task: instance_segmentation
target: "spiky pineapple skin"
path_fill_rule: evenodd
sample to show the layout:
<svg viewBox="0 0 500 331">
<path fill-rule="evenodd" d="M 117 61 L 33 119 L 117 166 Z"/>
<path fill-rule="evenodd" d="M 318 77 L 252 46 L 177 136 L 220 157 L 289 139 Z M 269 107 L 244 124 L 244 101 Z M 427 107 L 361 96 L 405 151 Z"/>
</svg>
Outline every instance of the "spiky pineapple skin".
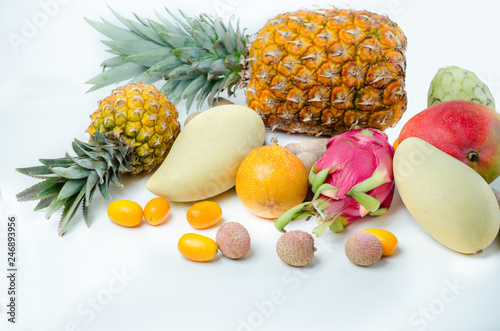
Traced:
<svg viewBox="0 0 500 331">
<path fill-rule="evenodd" d="M 407 99 L 405 88 L 406 48 L 407 40 L 402 30 L 393 22 L 386 17 L 366 11 L 345 10 L 333 8 L 328 10 L 304 10 L 281 14 L 268 21 L 258 33 L 249 50 L 248 59 L 249 81 L 246 89 L 247 105 L 258 112 L 268 126 L 285 131 L 322 135 L 332 135 L 349 130 L 356 126 L 368 127 L 383 130 L 397 123 L 406 109 Z"/>
<path fill-rule="evenodd" d="M 98 108 L 91 116 L 91 122 L 87 130 L 88 134 L 93 134 L 97 131 L 110 132 L 133 148 L 135 160 L 132 164 L 133 170 L 127 171 L 134 175 L 143 172 L 148 172 L 163 162 L 180 131 L 180 124 L 178 120 L 178 113 L 175 107 L 164 93 L 159 92 L 152 84 L 133 83 L 128 85 L 114 89 L 110 95 L 99 102 Z"/>
</svg>

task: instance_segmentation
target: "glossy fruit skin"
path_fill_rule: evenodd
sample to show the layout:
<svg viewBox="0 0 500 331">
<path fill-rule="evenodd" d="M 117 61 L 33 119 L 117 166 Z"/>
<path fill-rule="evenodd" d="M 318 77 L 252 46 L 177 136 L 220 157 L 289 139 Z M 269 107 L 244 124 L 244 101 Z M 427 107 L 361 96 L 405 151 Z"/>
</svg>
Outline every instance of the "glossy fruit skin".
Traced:
<svg viewBox="0 0 500 331">
<path fill-rule="evenodd" d="M 163 198 L 159 197 L 158 198 L 154 198 L 149 201 L 144 208 L 144 218 L 147 223 L 154 226 L 159 225 L 165 222 L 168 217 L 171 207 L 169 201 Z"/>
<path fill-rule="evenodd" d="M 193 228 L 198 229 L 204 229 L 210 227 L 214 225 L 221 219 L 222 215 L 222 210 L 219 204 L 215 202 L 211 201 L 202 201 L 197 203 L 196 203 L 189 208 L 186 214 L 186 218 L 188 222 Z"/>
<path fill-rule="evenodd" d="M 438 103 L 422 111 L 410 119 L 403 127 L 398 139 L 399 144 L 409 137 L 416 137 L 426 141 L 432 145 L 464 163 L 476 171 L 489 183 L 500 175 L 500 121 L 499 114 L 489 107 L 469 101 L 456 100 Z"/>
<path fill-rule="evenodd" d="M 135 227 L 139 225 L 142 221 L 144 213 L 142 207 L 137 203 L 133 201 L 129 200 L 116 200 L 109 204 L 107 209 L 108 217 L 115 223 L 122 226 L 127 227 Z"/>
<path fill-rule="evenodd" d="M 397 146 L 398 148 L 399 142 L 398 138 L 397 137 L 393 144 L 394 151 L 395 149 L 396 151 Z"/>
<path fill-rule="evenodd" d="M 382 256 L 388 256 L 392 255 L 395 251 L 397 247 L 398 243 L 398 241 L 395 235 L 388 231 L 383 229 L 366 229 L 362 230 L 373 234 L 381 241 L 383 250 Z"/>
<path fill-rule="evenodd" d="M 200 262 L 208 262 L 212 260 L 216 255 L 218 250 L 218 246 L 216 242 L 212 239 L 208 237 L 201 235 L 193 233 L 186 233 L 179 239 L 178 244 L 178 249 L 181 254 L 186 258 L 193 261 Z"/>
<path fill-rule="evenodd" d="M 308 189 L 308 176 L 307 171 L 302 161 L 287 149 L 274 143 L 255 149 L 244 158 L 238 170 L 236 178 L 236 192 L 240 200 L 245 207 L 254 214 L 260 217 L 272 219 L 276 218 L 289 209 L 303 202 L 306 196 Z"/>
</svg>

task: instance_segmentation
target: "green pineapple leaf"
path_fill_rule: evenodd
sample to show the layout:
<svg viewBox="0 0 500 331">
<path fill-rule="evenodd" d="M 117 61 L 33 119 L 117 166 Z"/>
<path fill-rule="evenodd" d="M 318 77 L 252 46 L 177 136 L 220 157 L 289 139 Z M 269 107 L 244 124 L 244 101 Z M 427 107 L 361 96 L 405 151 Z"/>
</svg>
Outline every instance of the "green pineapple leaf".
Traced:
<svg viewBox="0 0 500 331">
<path fill-rule="evenodd" d="M 46 198 L 41 199 L 34 209 L 34 211 L 43 210 L 41 209 L 46 209 L 50 204 L 52 200 L 52 198 L 50 197 Z"/>
<path fill-rule="evenodd" d="M 63 167 L 51 167 L 50 170 L 55 174 L 61 177 L 69 179 L 79 179 L 88 177 L 90 171 L 77 165 L 73 166 L 67 168 Z"/>
<path fill-rule="evenodd" d="M 206 100 L 211 106 L 214 98 L 226 89 L 231 96 L 240 83 L 247 43 L 249 37 L 239 28 L 239 21 L 234 27 L 231 19 L 226 25 L 220 18 L 203 14 L 196 17 L 189 17 L 182 12 L 176 15 L 166 8 L 167 15 L 156 14 L 158 21 L 150 19 L 143 19 L 134 14 L 134 19 L 129 19 L 110 8 L 111 12 L 125 28 L 119 27 L 103 19 L 99 22 L 90 19 L 86 20 L 91 26 L 110 39 L 102 41 L 108 48 L 108 52 L 118 55 L 102 62 L 103 71 L 86 82 L 92 85 L 88 92 L 125 81 L 154 83 L 163 80 L 167 80 L 161 89 L 174 105 L 185 99 L 188 112 L 193 103 L 197 100 L 196 107 L 200 109 Z M 183 81 L 177 83 L 171 81 Z"/>
<path fill-rule="evenodd" d="M 82 202 L 84 195 L 85 191 L 81 190 L 78 195 L 68 198 L 64 204 L 64 208 L 60 222 L 59 221 L 58 232 L 59 236 L 64 236 L 66 233 L 65 228 L 74 216 L 76 212 L 78 207 Z"/>
<path fill-rule="evenodd" d="M 51 178 L 58 177 L 58 176 L 51 171 L 49 167 L 44 165 L 45 166 L 37 166 L 26 168 L 19 168 L 15 170 L 30 177 L 41 179 Z"/>
<path fill-rule="evenodd" d="M 48 219 L 57 211 L 63 208 L 61 219 L 58 228 L 58 232 L 62 237 L 66 232 L 66 227 L 76 214 L 79 205 L 83 205 L 83 214 L 86 224 L 90 227 L 89 210 L 94 193 L 98 187 L 104 198 L 110 200 L 109 184 L 111 183 L 119 187 L 123 186 L 120 182 L 119 173 L 133 170 L 132 164 L 135 159 L 132 148 L 126 145 L 115 136 L 98 132 L 91 136 L 91 144 L 75 139 L 72 145 L 74 152 L 79 156 L 72 156 L 66 153 L 66 157 L 55 159 L 41 159 L 42 166 L 15 169 L 22 174 L 41 179 L 42 181 L 15 195 L 18 201 L 32 201 L 39 200 L 34 210 L 46 209 L 45 216 Z"/>
<path fill-rule="evenodd" d="M 17 201 L 30 201 L 48 198 L 48 197 L 55 196 L 61 187 L 57 185 L 62 183 L 61 178 L 50 178 L 36 184 L 16 195 Z"/>
</svg>

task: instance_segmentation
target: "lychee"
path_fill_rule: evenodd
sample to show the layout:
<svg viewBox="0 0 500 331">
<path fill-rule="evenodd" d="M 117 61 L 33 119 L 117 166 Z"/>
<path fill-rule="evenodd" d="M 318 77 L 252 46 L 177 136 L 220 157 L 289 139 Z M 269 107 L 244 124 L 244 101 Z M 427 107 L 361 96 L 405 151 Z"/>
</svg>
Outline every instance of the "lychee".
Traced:
<svg viewBox="0 0 500 331">
<path fill-rule="evenodd" d="M 301 230 L 294 230 L 283 234 L 277 241 L 276 250 L 279 257 L 285 263 L 292 266 L 305 266 L 313 260 L 315 248 L 314 245 L 314 239 L 311 234 Z"/>
<path fill-rule="evenodd" d="M 347 241 L 345 245 L 345 253 L 348 259 L 353 263 L 362 266 L 368 266 L 372 265 L 378 261 L 381 257 L 383 252 L 383 247 L 381 241 L 374 234 L 364 231 L 357 231 L 352 234 Z"/>
<path fill-rule="evenodd" d="M 227 257 L 231 259 L 238 259 L 244 256 L 250 249 L 251 242 L 249 234 L 247 230 L 244 226 L 237 222 L 230 222 L 222 225 L 218 230 L 216 234 L 216 241 L 222 254 Z"/>
</svg>

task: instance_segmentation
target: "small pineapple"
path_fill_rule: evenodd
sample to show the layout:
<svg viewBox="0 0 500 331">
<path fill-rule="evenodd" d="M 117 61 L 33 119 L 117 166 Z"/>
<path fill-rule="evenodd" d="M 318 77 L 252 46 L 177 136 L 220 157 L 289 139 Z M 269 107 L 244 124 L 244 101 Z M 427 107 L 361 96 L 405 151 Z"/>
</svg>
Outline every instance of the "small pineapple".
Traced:
<svg viewBox="0 0 500 331">
<path fill-rule="evenodd" d="M 59 236 L 66 234 L 66 226 L 74 216 L 79 207 L 83 205 L 83 216 L 89 227 L 89 208 L 94 193 L 98 189 L 105 199 L 111 200 L 109 189 L 110 183 L 121 188 L 120 174 L 127 173 L 136 174 L 150 171 L 164 160 L 180 130 L 176 108 L 170 102 L 166 96 L 151 85 L 143 84 L 131 84 L 114 90 L 111 95 L 100 101 L 98 110 L 91 116 L 92 121 L 87 131 L 90 135 L 90 142 L 85 142 L 75 139 L 72 146 L 76 156 L 69 155 L 56 159 L 40 159 L 41 166 L 15 169 L 20 173 L 44 180 L 16 195 L 18 201 L 40 200 L 34 210 L 46 209 L 46 219 L 58 210 L 64 207 L 58 229 Z"/>
<path fill-rule="evenodd" d="M 360 126 L 382 130 L 397 123 L 406 109 L 405 73 L 406 67 L 405 53 L 407 40 L 401 29 L 387 17 L 366 11 L 346 10 L 334 8 L 322 10 L 303 10 L 280 14 L 266 23 L 252 42 L 239 28 L 224 24 L 221 19 L 203 14 L 198 17 L 177 17 L 169 12 L 176 25 L 167 18 L 157 15 L 161 22 L 136 17 L 137 21 L 130 20 L 113 11 L 114 15 L 125 25 L 127 30 L 107 22 L 88 21 L 91 25 L 112 40 L 104 42 L 116 56 L 102 63 L 105 71 L 87 82 L 93 85 L 92 90 L 129 78 L 151 82 L 166 79 L 161 90 L 167 93 L 174 104 L 185 98 L 188 110 L 196 99 L 198 107 L 208 98 L 209 103 L 225 88 L 231 96 L 238 87 L 246 89 L 247 105 L 260 114 L 267 126 L 290 132 L 300 132 L 317 135 L 333 135 Z"/>
<path fill-rule="evenodd" d="M 178 116 L 176 109 L 164 93 L 160 93 L 154 86 L 142 84 L 130 84 L 113 90 L 111 95 L 100 101 L 98 108 L 91 117 L 91 123 L 87 131 L 91 135 L 97 131 L 110 132 L 117 136 L 129 146 L 133 148 L 137 159 L 132 165 L 134 169 L 130 171 L 133 175 L 144 171 L 149 172 L 157 165 L 162 163 L 171 147 L 180 130 L 180 126 L 177 120 Z"/>
</svg>

